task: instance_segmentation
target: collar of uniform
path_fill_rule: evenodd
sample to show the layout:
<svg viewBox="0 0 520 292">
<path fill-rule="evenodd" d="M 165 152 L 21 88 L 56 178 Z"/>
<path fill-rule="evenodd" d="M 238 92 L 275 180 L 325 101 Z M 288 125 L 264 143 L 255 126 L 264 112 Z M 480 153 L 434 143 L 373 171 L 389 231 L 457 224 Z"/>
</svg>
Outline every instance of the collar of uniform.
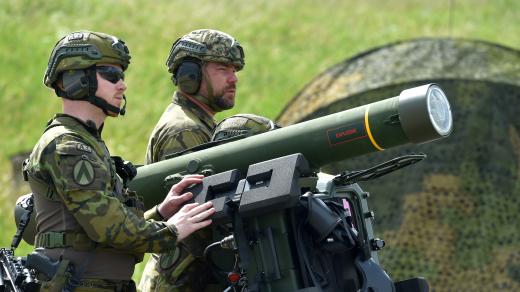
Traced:
<svg viewBox="0 0 520 292">
<path fill-rule="evenodd" d="M 52 120 L 49 121 L 48 125 L 50 125 L 53 121 L 57 121 L 58 123 L 71 126 L 78 125 L 79 125 L 86 130 L 95 137 L 101 140 L 101 132 L 103 128 L 103 124 L 99 129 L 96 128 L 95 123 L 89 120 L 85 122 L 81 120 L 76 117 L 66 114 L 62 113 L 59 113 L 54 116 Z"/>
<path fill-rule="evenodd" d="M 181 93 L 177 91 L 177 92 L 174 93 L 173 100 L 172 102 L 192 112 L 205 124 L 211 129 L 215 128 L 216 124 L 214 118 L 192 101 Z"/>
</svg>

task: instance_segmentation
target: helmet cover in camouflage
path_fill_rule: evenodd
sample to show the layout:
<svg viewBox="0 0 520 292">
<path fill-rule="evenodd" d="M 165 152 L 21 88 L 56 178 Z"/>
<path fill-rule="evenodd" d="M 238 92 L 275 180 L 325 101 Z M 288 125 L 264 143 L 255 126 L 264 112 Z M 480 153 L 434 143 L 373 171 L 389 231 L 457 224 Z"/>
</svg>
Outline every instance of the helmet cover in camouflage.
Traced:
<svg viewBox="0 0 520 292">
<path fill-rule="evenodd" d="M 251 114 L 238 114 L 227 118 L 221 121 L 217 126 L 214 131 L 211 141 L 218 141 L 227 139 L 241 135 L 243 135 L 246 137 L 266 132 L 274 129 L 279 128 L 274 122 L 267 118 Z"/>
<path fill-rule="evenodd" d="M 166 64 L 170 73 L 174 73 L 183 59 L 188 58 L 194 58 L 204 62 L 216 62 L 229 64 L 233 64 L 239 72 L 245 65 L 243 49 L 237 40 L 231 36 L 223 32 L 210 29 L 199 29 L 191 32 L 178 39 L 172 46 Z"/>
<path fill-rule="evenodd" d="M 104 33 L 85 31 L 79 31 L 68 34 L 57 42 L 50 56 L 47 68 L 43 80 L 45 85 L 52 88 L 61 73 L 67 70 L 84 69 L 100 63 L 118 64 L 122 66 L 123 70 L 127 70 L 131 57 L 128 48 L 123 41 L 113 36 Z"/>
</svg>

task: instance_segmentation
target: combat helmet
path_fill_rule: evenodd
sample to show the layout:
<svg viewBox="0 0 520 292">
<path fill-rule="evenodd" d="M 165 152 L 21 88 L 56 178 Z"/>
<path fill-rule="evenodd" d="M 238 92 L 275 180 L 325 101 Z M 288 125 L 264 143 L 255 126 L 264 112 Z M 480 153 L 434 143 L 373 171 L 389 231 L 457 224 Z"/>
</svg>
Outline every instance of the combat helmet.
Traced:
<svg viewBox="0 0 520 292">
<path fill-rule="evenodd" d="M 127 69 L 131 58 L 128 48 L 123 41 L 111 35 L 99 32 L 81 31 L 69 33 L 57 42 L 49 58 L 48 65 L 44 75 L 43 81 L 46 86 L 55 90 L 58 96 L 75 100 L 87 100 L 101 108 L 107 113 L 107 110 L 112 112 L 119 113 L 119 109 L 112 106 L 94 95 L 97 89 L 97 81 L 95 71 L 95 65 L 100 63 L 117 64 L 121 66 L 124 72 Z M 63 76 L 67 83 L 63 90 L 56 86 L 56 82 Z M 124 115 L 124 107 L 120 112 Z"/>
<path fill-rule="evenodd" d="M 218 62 L 236 65 L 237 71 L 242 70 L 245 64 L 244 58 L 245 58 L 243 49 L 238 41 L 230 35 L 220 31 L 211 29 L 201 29 L 195 30 L 185 35 L 174 42 L 170 51 L 166 64 L 170 73 L 174 74 L 182 61 L 187 58 L 199 60 L 201 62 Z"/>
<path fill-rule="evenodd" d="M 220 141 L 240 136 L 244 137 L 243 138 L 273 130 L 281 127 L 276 125 L 273 121 L 267 118 L 260 116 L 252 114 L 237 114 L 222 120 L 216 127 L 212 136 L 211 141 Z"/>
</svg>

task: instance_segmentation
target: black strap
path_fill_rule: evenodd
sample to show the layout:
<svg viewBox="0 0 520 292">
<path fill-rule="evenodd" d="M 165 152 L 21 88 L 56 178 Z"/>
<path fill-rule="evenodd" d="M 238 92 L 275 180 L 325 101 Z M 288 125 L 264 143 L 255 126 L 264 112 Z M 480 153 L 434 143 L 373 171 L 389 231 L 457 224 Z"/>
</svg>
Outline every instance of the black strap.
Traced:
<svg viewBox="0 0 520 292">
<path fill-rule="evenodd" d="M 122 96 L 125 102 L 121 109 L 110 104 L 105 100 L 96 96 L 97 86 L 98 88 L 96 73 L 95 65 L 94 65 L 84 70 L 86 75 L 88 79 L 88 96 L 84 99 L 103 110 L 106 115 L 109 115 L 109 111 L 117 114 L 124 115 L 126 111 L 126 96 Z M 57 86 L 54 87 L 55 91 L 58 96 L 65 98 L 70 98 L 65 91 L 64 91 Z"/>
<path fill-rule="evenodd" d="M 129 161 L 127 161 L 123 159 L 119 156 L 111 156 L 112 159 L 114 163 L 116 169 L 116 173 L 120 176 L 123 181 L 123 185 L 126 189 L 127 185 L 127 182 L 130 181 L 136 176 L 137 172 L 137 168 Z"/>
<path fill-rule="evenodd" d="M 87 101 L 103 110 L 106 115 L 109 115 L 108 111 L 119 114 L 124 115 L 125 111 L 126 103 L 126 97 L 123 97 L 125 101 L 125 104 L 122 110 L 110 104 L 105 100 L 96 96 L 95 94 L 98 86 L 97 81 L 95 65 L 85 70 L 87 76 L 89 80 L 89 93 L 86 99 Z"/>
<path fill-rule="evenodd" d="M 92 96 L 87 97 L 87 101 L 103 110 L 103 112 L 107 115 L 109 115 L 109 111 L 115 113 L 119 114 L 124 115 L 125 111 L 126 103 L 126 97 L 122 97 L 125 99 L 125 104 L 122 109 L 120 109 L 110 104 L 105 100 L 94 95 Z"/>
<path fill-rule="evenodd" d="M 27 205 L 27 208 L 24 208 L 25 210 L 20 218 L 19 225 L 18 223 L 17 231 L 13 238 L 11 245 L 11 249 L 14 250 L 17 248 L 21 240 L 26 227 L 29 223 L 31 215 L 32 214 L 34 205 L 33 200 L 33 194 L 30 194 L 32 195 L 28 197 L 26 201 Z"/>
<path fill-rule="evenodd" d="M 126 113 L 126 96 L 122 95 L 125 102 L 122 109 L 121 109 L 110 104 L 105 100 L 100 98 L 95 95 L 98 86 L 97 81 L 95 66 L 92 66 L 85 71 L 87 71 L 87 75 L 89 79 L 89 95 L 87 99 L 90 103 L 102 109 L 105 114 L 109 115 L 108 111 L 118 114 L 123 115 Z"/>
</svg>

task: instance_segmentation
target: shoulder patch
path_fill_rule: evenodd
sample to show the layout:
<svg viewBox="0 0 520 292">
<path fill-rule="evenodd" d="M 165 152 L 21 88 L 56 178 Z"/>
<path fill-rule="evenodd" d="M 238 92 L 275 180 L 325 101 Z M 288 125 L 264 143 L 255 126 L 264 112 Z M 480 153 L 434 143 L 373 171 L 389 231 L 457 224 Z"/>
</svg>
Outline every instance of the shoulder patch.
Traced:
<svg viewBox="0 0 520 292">
<path fill-rule="evenodd" d="M 73 178 L 75 182 L 79 185 L 84 186 L 91 184 L 94 181 L 95 175 L 94 169 L 91 163 L 91 162 L 86 159 L 81 159 L 74 165 L 73 172 Z"/>
<path fill-rule="evenodd" d="M 92 153 L 92 148 L 89 146 L 85 144 L 78 143 L 77 146 L 77 148 L 78 150 L 90 153 Z"/>
<path fill-rule="evenodd" d="M 70 140 L 61 140 L 63 141 L 59 141 L 56 145 L 56 150 L 58 154 L 63 155 L 88 155 L 94 153 L 95 153 L 94 149 L 89 145 L 82 141 Z"/>
</svg>

